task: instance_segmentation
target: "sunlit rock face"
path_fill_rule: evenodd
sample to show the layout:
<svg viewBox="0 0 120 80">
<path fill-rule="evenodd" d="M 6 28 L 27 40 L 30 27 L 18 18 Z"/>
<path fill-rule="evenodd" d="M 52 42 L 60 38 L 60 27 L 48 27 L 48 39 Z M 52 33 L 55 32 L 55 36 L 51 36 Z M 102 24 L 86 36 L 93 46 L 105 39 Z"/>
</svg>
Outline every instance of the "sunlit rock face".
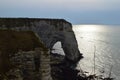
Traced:
<svg viewBox="0 0 120 80">
<path fill-rule="evenodd" d="M 5 29 L 9 29 L 21 31 L 26 30 L 24 31 L 29 30 L 33 31 L 38 34 L 45 45 L 46 47 L 52 49 L 53 45 L 58 41 L 61 41 L 62 47 L 65 53 L 67 59 L 72 61 L 77 62 L 81 57 L 82 59 L 82 56 L 79 51 L 78 48 L 77 42 L 75 37 L 74 32 L 73 32 L 71 23 L 68 22 L 62 19 L 43 19 L 27 18 L 0 18 L 0 28 Z"/>
</svg>

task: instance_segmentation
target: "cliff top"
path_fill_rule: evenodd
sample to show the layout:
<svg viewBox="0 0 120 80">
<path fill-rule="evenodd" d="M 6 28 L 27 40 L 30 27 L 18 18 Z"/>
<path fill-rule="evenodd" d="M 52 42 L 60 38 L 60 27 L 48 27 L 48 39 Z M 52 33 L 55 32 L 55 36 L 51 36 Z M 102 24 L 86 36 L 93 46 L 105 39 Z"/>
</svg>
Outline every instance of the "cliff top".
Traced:
<svg viewBox="0 0 120 80">
<path fill-rule="evenodd" d="M 41 18 L 0 18 L 0 26 L 4 26 L 2 25 L 7 26 L 13 26 L 11 27 L 17 26 L 17 27 L 25 25 L 30 26 L 31 23 L 29 22 L 34 22 L 45 21 L 49 23 L 50 21 L 51 24 L 62 23 L 67 23 L 71 25 L 72 24 L 63 19 L 55 19 Z"/>
</svg>

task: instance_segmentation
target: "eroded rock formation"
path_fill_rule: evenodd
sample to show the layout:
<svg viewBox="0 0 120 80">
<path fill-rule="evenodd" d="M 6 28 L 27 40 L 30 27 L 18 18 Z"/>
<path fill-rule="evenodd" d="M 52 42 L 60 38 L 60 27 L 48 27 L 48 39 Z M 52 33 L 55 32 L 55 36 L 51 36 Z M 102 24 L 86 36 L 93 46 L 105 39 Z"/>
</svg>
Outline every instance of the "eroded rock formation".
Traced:
<svg viewBox="0 0 120 80">
<path fill-rule="evenodd" d="M 10 69 L 7 73 L 7 77 L 8 75 L 9 80 L 48 80 L 52 80 L 51 74 L 50 59 L 49 50 L 45 50 L 41 47 L 42 48 L 35 48 L 35 50 L 33 51 L 23 51 L 21 50 L 16 53 L 15 54 L 11 59 L 12 64 L 15 65 L 16 65 L 16 67 L 12 69 Z M 10 79 L 10 75 L 11 76 L 14 76 L 14 79 L 13 77 Z"/>
<path fill-rule="evenodd" d="M 75 37 L 74 32 L 73 32 L 71 23 L 68 22 L 62 19 L 43 19 L 27 18 L 0 18 L 0 28 L 3 29 L 9 29 L 21 31 L 26 30 L 24 31 L 29 30 L 34 31 L 36 33 L 41 37 L 41 39 L 47 48 L 52 49 L 53 45 L 58 41 L 61 41 L 63 50 L 64 50 L 65 54 L 67 59 L 72 61 L 75 62 L 79 61 L 80 58 L 82 58 L 82 56 L 79 51 L 78 48 L 77 42 Z"/>
<path fill-rule="evenodd" d="M 0 80 L 52 80 L 51 74 L 50 59 L 50 53 L 49 49 L 46 48 L 39 38 L 35 35 L 33 31 L 22 31 L 4 30 L 0 30 Z"/>
</svg>

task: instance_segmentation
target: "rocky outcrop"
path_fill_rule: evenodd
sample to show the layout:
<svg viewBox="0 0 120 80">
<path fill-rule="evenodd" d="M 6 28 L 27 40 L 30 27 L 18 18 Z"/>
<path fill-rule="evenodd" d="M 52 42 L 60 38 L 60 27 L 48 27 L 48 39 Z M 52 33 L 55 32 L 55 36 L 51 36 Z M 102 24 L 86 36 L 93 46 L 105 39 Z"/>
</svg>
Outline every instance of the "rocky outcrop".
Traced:
<svg viewBox="0 0 120 80">
<path fill-rule="evenodd" d="M 50 58 L 50 53 L 49 49 L 47 49 L 41 41 L 34 33 L 35 32 L 29 31 L 22 31 L 4 30 L 0 30 L 0 80 L 52 80 L 51 75 Z"/>
<path fill-rule="evenodd" d="M 52 80 L 51 74 L 50 59 L 49 51 L 45 50 L 41 48 L 35 48 L 35 50 L 33 51 L 26 51 L 28 52 L 20 50 L 19 52 L 14 55 L 11 59 L 12 64 L 15 65 L 16 65 L 16 67 L 12 69 L 10 69 L 7 73 L 7 77 L 8 75 L 9 80 Z M 10 77 L 13 76 L 12 78 Z"/>
<path fill-rule="evenodd" d="M 0 28 L 3 29 L 9 29 L 21 31 L 26 30 L 24 31 L 29 30 L 33 31 L 38 34 L 43 42 L 47 48 L 52 49 L 53 45 L 58 41 L 61 41 L 62 47 L 65 53 L 66 57 L 66 59 L 70 60 L 71 61 L 75 62 L 80 61 L 78 60 L 82 58 L 82 56 L 79 51 L 78 48 L 77 42 L 75 37 L 74 32 L 73 32 L 71 23 L 68 22 L 62 19 L 43 19 L 27 18 L 0 18 Z"/>
</svg>

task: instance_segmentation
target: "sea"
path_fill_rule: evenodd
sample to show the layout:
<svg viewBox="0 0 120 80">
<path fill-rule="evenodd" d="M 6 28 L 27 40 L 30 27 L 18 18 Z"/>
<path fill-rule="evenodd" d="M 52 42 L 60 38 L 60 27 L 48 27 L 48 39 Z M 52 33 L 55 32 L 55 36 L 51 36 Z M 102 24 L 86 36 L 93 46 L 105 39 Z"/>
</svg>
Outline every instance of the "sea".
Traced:
<svg viewBox="0 0 120 80">
<path fill-rule="evenodd" d="M 114 80 L 120 80 L 120 25 L 73 25 L 73 29 L 77 40 L 79 49 L 81 53 L 82 53 L 84 57 L 78 64 L 77 68 L 80 69 L 84 70 L 84 71 L 88 72 L 89 76 L 90 74 L 103 75 L 105 77 L 111 77 L 116 79 Z"/>
<path fill-rule="evenodd" d="M 96 74 L 97 75 L 102 75 L 104 77 L 111 77 L 115 79 L 113 80 L 120 80 L 120 25 L 73 25 L 73 30 L 75 34 L 76 39 L 78 43 L 78 47 L 81 53 L 83 54 L 84 58 L 78 62 L 77 69 L 82 70 L 88 75 Z M 55 51 L 53 52 L 57 52 L 64 55 L 64 53 L 62 49 L 60 49 L 61 47 L 61 43 L 59 42 L 57 42 L 54 46 Z"/>
</svg>

